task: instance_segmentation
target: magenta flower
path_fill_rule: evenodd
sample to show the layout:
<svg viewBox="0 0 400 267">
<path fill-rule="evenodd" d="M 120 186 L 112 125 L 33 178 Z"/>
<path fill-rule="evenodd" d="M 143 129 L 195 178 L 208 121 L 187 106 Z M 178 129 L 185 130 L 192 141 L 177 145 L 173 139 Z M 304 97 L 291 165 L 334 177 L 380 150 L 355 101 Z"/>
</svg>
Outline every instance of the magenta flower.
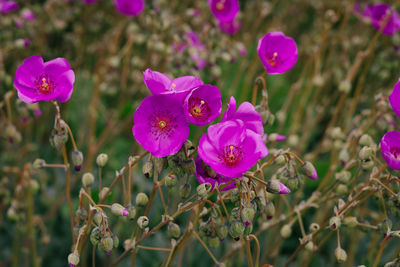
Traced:
<svg viewBox="0 0 400 267">
<path fill-rule="evenodd" d="M 120 13 L 127 16 L 136 16 L 140 14 L 144 9 L 145 5 L 145 1 L 143 0 L 114 0 L 114 3 L 115 7 L 119 13 Z"/>
<path fill-rule="evenodd" d="M 228 178 L 216 173 L 208 166 L 202 161 L 200 157 L 197 157 L 195 161 L 196 167 L 196 169 L 195 174 L 197 179 L 200 184 L 205 183 L 210 183 L 213 189 L 217 186 L 222 185 L 220 184 L 228 183 L 231 179 L 235 179 L 233 178 Z M 235 188 L 235 184 L 233 181 L 232 183 L 222 189 L 222 191 L 226 191 Z"/>
<path fill-rule="evenodd" d="M 202 160 L 212 168 L 215 172 L 227 177 L 241 177 L 243 173 L 247 171 L 260 159 L 264 157 L 268 154 L 268 150 L 262 140 L 261 136 L 251 130 L 247 129 L 245 123 L 241 120 L 235 119 L 215 124 L 209 127 L 206 134 L 201 137 L 198 149 L 198 154 Z"/>
<path fill-rule="evenodd" d="M 389 101 L 391 105 L 393 110 L 398 117 L 400 118 L 400 78 L 399 80 L 395 85 L 391 94 L 389 97 Z"/>
<path fill-rule="evenodd" d="M 19 7 L 18 3 L 14 1 L 10 0 L 1 0 L 0 3 L 0 13 L 6 14 L 14 11 L 18 9 Z"/>
<path fill-rule="evenodd" d="M 218 117 L 221 112 L 221 95 L 219 90 L 217 86 L 209 85 L 205 84 L 195 88 L 188 94 L 184 102 L 184 111 L 188 122 L 194 124 L 198 126 L 202 126 L 208 124 Z"/>
<path fill-rule="evenodd" d="M 238 0 L 209 0 L 208 2 L 212 13 L 219 21 L 227 22 L 229 21 L 233 21 L 240 9 L 239 2 Z"/>
<path fill-rule="evenodd" d="M 221 121 L 224 122 L 230 120 L 240 119 L 245 125 L 246 129 L 251 130 L 260 135 L 264 135 L 264 130 L 261 115 L 257 112 L 252 104 L 248 102 L 243 102 L 235 113 L 236 106 L 236 102 L 235 97 L 231 96 L 229 101 L 228 108 L 225 112 Z"/>
<path fill-rule="evenodd" d="M 291 38 L 286 36 L 281 32 L 272 32 L 267 34 L 259 40 L 257 50 L 260 59 L 266 70 L 267 74 L 278 74 L 283 73 L 287 71 L 293 67 L 297 60 L 298 55 L 297 48 L 295 41 Z"/>
<path fill-rule="evenodd" d="M 30 21 L 35 19 L 36 18 L 35 13 L 28 9 L 24 9 L 21 13 L 23 19 L 27 21 Z"/>
<path fill-rule="evenodd" d="M 390 168 L 397 170 L 400 170 L 400 132 L 396 131 L 388 131 L 383 137 L 381 141 L 381 152 L 384 159 Z"/>
<path fill-rule="evenodd" d="M 182 104 L 180 101 L 165 94 L 146 97 L 139 106 L 134 115 L 134 125 L 132 129 L 136 141 L 140 144 L 155 157 L 162 157 L 174 154 L 178 152 L 189 135 L 189 127 L 184 114 Z"/>
<path fill-rule="evenodd" d="M 14 85 L 18 92 L 18 96 L 24 103 L 31 104 L 40 101 L 45 101 L 56 100 L 62 102 L 66 102 L 70 98 L 73 91 L 73 85 L 75 80 L 75 76 L 66 59 L 62 58 L 57 58 L 47 62 L 43 61 L 42 57 L 36 55 L 24 60 L 23 64 L 18 67 L 14 79 Z"/>
<path fill-rule="evenodd" d="M 363 17 L 370 19 L 373 27 L 380 30 L 386 22 L 386 26 L 382 29 L 382 33 L 386 35 L 392 35 L 397 32 L 400 28 L 400 17 L 398 13 L 388 5 L 384 3 L 381 4 L 367 5 L 366 6 L 363 13 Z M 388 19 L 387 16 L 391 16 Z"/>
<path fill-rule="evenodd" d="M 218 26 L 222 31 L 228 34 L 233 35 L 237 33 L 241 28 L 241 22 L 237 19 L 233 19 L 235 20 L 225 22 L 221 21 L 219 21 Z"/>
<path fill-rule="evenodd" d="M 143 73 L 143 79 L 146 85 L 153 95 L 162 94 L 176 94 L 177 98 L 183 101 L 191 90 L 196 87 L 203 85 L 203 81 L 197 77 L 191 76 L 185 76 L 179 77 L 173 80 L 167 76 L 159 72 L 155 71 L 151 71 L 151 69 L 146 69 Z"/>
</svg>

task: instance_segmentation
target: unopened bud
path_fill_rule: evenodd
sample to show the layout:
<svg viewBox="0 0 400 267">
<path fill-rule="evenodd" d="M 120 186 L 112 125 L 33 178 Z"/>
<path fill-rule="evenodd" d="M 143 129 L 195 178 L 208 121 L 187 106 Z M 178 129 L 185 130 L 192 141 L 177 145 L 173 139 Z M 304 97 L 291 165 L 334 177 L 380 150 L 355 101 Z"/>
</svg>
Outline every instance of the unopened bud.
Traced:
<svg viewBox="0 0 400 267">
<path fill-rule="evenodd" d="M 255 212 L 253 208 L 251 207 L 243 207 L 241 213 L 241 218 L 244 223 L 245 227 L 246 227 L 250 224 L 251 224 L 254 218 Z"/>
<path fill-rule="evenodd" d="M 188 197 L 190 193 L 191 189 L 191 185 L 186 183 L 180 186 L 180 188 L 179 193 L 181 198 L 184 199 Z"/>
<path fill-rule="evenodd" d="M 147 227 L 149 223 L 149 221 L 148 217 L 144 216 L 140 216 L 137 221 L 137 223 L 139 227 L 139 228 L 143 229 Z"/>
<path fill-rule="evenodd" d="M 119 216 L 128 216 L 129 214 L 128 210 L 118 203 L 113 203 L 111 206 L 111 211 L 114 215 Z"/>
<path fill-rule="evenodd" d="M 126 208 L 127 209 L 129 213 L 128 215 L 128 219 L 133 220 L 136 216 L 136 209 L 133 205 L 129 204 L 128 204 Z"/>
<path fill-rule="evenodd" d="M 340 229 L 341 223 L 341 219 L 337 216 L 333 216 L 335 217 L 331 217 L 329 221 L 329 227 L 334 230 L 338 229 L 339 227 Z"/>
<path fill-rule="evenodd" d="M 175 238 L 179 238 L 181 232 L 180 229 L 179 225 L 175 223 L 170 223 L 168 226 L 168 232 L 171 237 Z"/>
<path fill-rule="evenodd" d="M 77 150 L 76 150 L 71 153 L 71 159 L 74 167 L 76 171 L 79 171 L 81 168 L 83 161 L 83 153 L 81 151 Z"/>
<path fill-rule="evenodd" d="M 203 199 L 207 199 L 208 195 L 208 194 L 211 190 L 212 187 L 210 183 L 206 182 L 208 183 L 199 184 L 201 185 L 197 186 L 196 190 L 198 195 L 199 195 L 199 197 Z"/>
<path fill-rule="evenodd" d="M 288 138 L 288 142 L 287 142 L 290 147 L 296 147 L 298 145 L 299 141 L 299 137 L 296 135 L 290 135 Z"/>
<path fill-rule="evenodd" d="M 136 205 L 142 207 L 146 206 L 148 202 L 148 196 L 144 193 L 141 192 L 137 194 L 136 199 Z"/>
<path fill-rule="evenodd" d="M 228 233 L 228 227 L 226 225 L 222 224 L 216 227 L 216 232 L 219 238 L 222 243 L 225 239 Z"/>
<path fill-rule="evenodd" d="M 101 239 L 101 232 L 99 228 L 98 227 L 94 227 L 92 231 L 91 232 L 90 237 L 90 241 L 94 247 L 95 246 L 98 245 Z"/>
<path fill-rule="evenodd" d="M 31 190 L 33 194 L 37 193 L 40 187 L 39 182 L 38 184 L 37 180 L 31 179 L 29 181 L 29 185 Z"/>
<path fill-rule="evenodd" d="M 348 80 L 344 80 L 340 82 L 339 86 L 338 90 L 339 88 L 339 91 L 346 93 L 346 94 L 350 92 L 351 88 L 351 84 Z"/>
<path fill-rule="evenodd" d="M 171 188 L 175 186 L 178 182 L 177 177 L 175 175 L 171 174 L 169 175 L 165 178 L 165 185 L 169 188 Z"/>
<path fill-rule="evenodd" d="M 113 241 L 113 244 L 114 248 L 118 248 L 119 244 L 119 239 L 117 235 L 113 235 L 112 237 Z"/>
<path fill-rule="evenodd" d="M 68 256 L 68 263 L 70 266 L 74 266 L 74 267 L 79 264 L 80 259 L 79 255 L 77 251 L 73 252 L 75 253 L 70 253 Z"/>
<path fill-rule="evenodd" d="M 220 243 L 220 241 L 218 237 L 211 237 L 209 238 L 208 239 L 208 243 L 210 247 L 215 249 L 219 247 Z"/>
<path fill-rule="evenodd" d="M 287 224 L 283 225 L 283 226 L 280 231 L 280 233 L 283 238 L 287 238 L 291 236 L 292 232 L 292 230 L 291 225 Z"/>
<path fill-rule="evenodd" d="M 372 148 L 367 146 L 365 146 L 360 150 L 359 155 L 360 160 L 365 161 L 365 160 L 369 160 L 371 158 L 372 154 Z"/>
<path fill-rule="evenodd" d="M 102 214 L 100 212 L 96 212 L 94 215 L 93 220 L 95 223 L 95 224 L 99 226 L 100 225 L 101 225 L 103 218 Z"/>
<path fill-rule="evenodd" d="M 306 250 L 311 252 L 314 251 L 314 247 L 315 247 L 314 243 L 311 241 L 309 241 L 305 246 L 305 248 Z"/>
<path fill-rule="evenodd" d="M 366 161 L 361 161 L 361 168 L 366 171 L 368 171 L 372 170 L 375 164 L 374 163 L 372 160 L 364 160 Z"/>
<path fill-rule="evenodd" d="M 344 171 L 346 170 L 339 172 L 335 174 L 335 178 L 340 182 L 344 184 L 347 184 L 349 181 L 351 177 L 351 173 L 348 171 Z"/>
<path fill-rule="evenodd" d="M 55 134 L 53 137 L 53 142 L 56 149 L 59 150 L 68 140 L 68 136 L 67 132 L 63 131 L 65 132 Z"/>
<path fill-rule="evenodd" d="M 33 165 L 32 165 L 34 169 L 39 169 L 43 168 L 46 163 L 45 160 L 41 159 L 37 158 L 39 159 L 36 159 L 33 163 Z"/>
<path fill-rule="evenodd" d="M 307 161 L 301 166 L 301 168 L 303 173 L 308 177 L 314 180 L 318 180 L 318 176 L 315 168 L 311 162 Z"/>
<path fill-rule="evenodd" d="M 236 239 L 243 235 L 245 228 L 242 222 L 238 220 L 236 220 L 231 223 L 229 228 L 229 232 L 232 237 L 232 238 Z"/>
<path fill-rule="evenodd" d="M 339 184 L 336 188 L 336 193 L 341 196 L 346 195 L 348 193 L 348 189 L 346 185 L 344 184 Z"/>
<path fill-rule="evenodd" d="M 98 155 L 96 159 L 96 163 L 99 167 L 103 167 L 107 164 L 108 160 L 108 155 L 104 153 L 102 153 Z"/>
<path fill-rule="evenodd" d="M 271 219 L 275 214 L 275 207 L 273 203 L 271 202 L 273 201 L 267 201 L 265 207 L 265 213 L 267 217 L 267 219 Z"/>
<path fill-rule="evenodd" d="M 361 136 L 359 140 L 359 145 L 361 146 L 365 146 L 370 147 L 374 145 L 374 142 L 371 136 L 367 134 L 365 134 Z"/>
<path fill-rule="evenodd" d="M 271 193 L 280 194 L 285 194 L 290 193 L 289 187 L 288 189 L 283 183 L 282 183 L 275 179 L 272 179 L 268 181 L 266 186 L 266 190 Z"/>
<path fill-rule="evenodd" d="M 341 149 L 339 153 L 339 160 L 343 163 L 347 163 L 349 161 L 350 157 L 350 155 L 347 149 Z"/>
<path fill-rule="evenodd" d="M 282 165 L 286 164 L 287 160 L 286 162 L 286 157 L 284 155 L 280 155 L 276 158 L 275 158 L 274 162 L 279 166 L 284 166 Z"/>
<path fill-rule="evenodd" d="M 345 262 L 347 259 L 347 255 L 346 251 L 339 247 L 335 249 L 335 256 L 338 262 Z"/>
<path fill-rule="evenodd" d="M 297 190 L 299 186 L 300 181 L 299 180 L 299 179 L 297 175 L 296 175 L 292 177 L 289 177 L 286 182 L 287 187 L 292 191 Z"/>
<path fill-rule="evenodd" d="M 105 250 L 107 254 L 110 254 L 113 248 L 113 238 L 110 236 L 104 236 L 101 240 L 101 244 L 103 249 Z"/>
<path fill-rule="evenodd" d="M 230 198 L 231 202 L 235 203 L 236 202 L 240 200 L 240 196 L 239 192 L 237 188 L 235 188 L 231 191 Z"/>
<path fill-rule="evenodd" d="M 314 233 L 315 232 L 319 230 L 320 229 L 320 225 L 317 223 L 314 223 L 310 224 L 309 228 L 310 232 Z"/>
<path fill-rule="evenodd" d="M 103 199 L 105 198 L 109 191 L 109 188 L 107 187 L 103 187 L 100 192 L 99 195 L 100 198 Z"/>
<path fill-rule="evenodd" d="M 92 173 L 88 172 L 86 173 L 84 173 L 82 177 L 82 183 L 84 187 L 90 187 L 94 182 L 94 177 Z"/>
<path fill-rule="evenodd" d="M 150 160 L 147 161 L 143 164 L 142 171 L 145 177 L 149 179 L 150 178 L 152 177 L 154 169 L 154 165 L 152 161 Z"/>
<path fill-rule="evenodd" d="M 195 172 L 196 168 L 196 166 L 194 160 L 184 160 L 182 163 L 182 167 L 185 173 L 189 175 L 191 175 Z"/>
<path fill-rule="evenodd" d="M 163 169 L 166 162 L 165 158 L 159 157 L 153 157 L 154 167 L 158 172 L 158 173 L 162 173 L 161 172 Z"/>
<path fill-rule="evenodd" d="M 331 137 L 334 139 L 342 139 L 346 136 L 343 133 L 341 128 L 340 127 L 336 127 L 332 129 L 331 132 Z"/>
<path fill-rule="evenodd" d="M 275 142 L 279 142 L 284 141 L 286 140 L 286 136 L 280 135 L 276 133 L 271 133 L 273 134 L 269 134 L 268 137 L 268 141 Z"/>
</svg>

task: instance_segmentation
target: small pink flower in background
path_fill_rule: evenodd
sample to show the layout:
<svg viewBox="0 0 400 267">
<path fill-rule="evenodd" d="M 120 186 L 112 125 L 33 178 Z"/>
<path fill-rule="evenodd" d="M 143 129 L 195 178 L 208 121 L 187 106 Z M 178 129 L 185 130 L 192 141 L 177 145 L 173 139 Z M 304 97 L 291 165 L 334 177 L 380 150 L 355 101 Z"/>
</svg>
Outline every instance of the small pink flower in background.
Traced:
<svg viewBox="0 0 400 267">
<path fill-rule="evenodd" d="M 163 157 L 174 154 L 178 152 L 189 135 L 189 127 L 184 114 L 182 104 L 180 101 L 166 94 L 160 94 L 146 97 L 139 106 L 134 115 L 134 125 L 132 129 L 133 135 L 138 143 L 155 157 Z"/>
<path fill-rule="evenodd" d="M 238 0 L 209 0 L 208 2 L 212 13 L 219 21 L 227 22 L 229 21 L 233 21 L 240 9 L 239 2 Z"/>
<path fill-rule="evenodd" d="M 87 4 L 91 4 L 96 2 L 99 0 L 82 0 L 83 2 L 83 3 Z"/>
<path fill-rule="evenodd" d="M 145 1 L 143 0 L 114 0 L 114 5 L 118 12 L 124 15 L 129 16 L 136 16 L 143 12 L 145 5 Z"/>
<path fill-rule="evenodd" d="M 381 152 L 384 159 L 390 168 L 397 170 L 400 170 L 400 132 L 396 131 L 388 131 L 383 137 L 381 141 Z"/>
<path fill-rule="evenodd" d="M 22 65 L 17 68 L 14 80 L 14 85 L 18 92 L 18 96 L 24 103 L 31 104 L 40 101 L 47 101 L 56 100 L 62 102 L 69 100 L 73 91 L 73 85 L 75 80 L 75 76 L 66 59 L 62 58 L 57 58 L 47 62 L 44 62 L 41 56 L 36 55 L 24 60 Z"/>
<path fill-rule="evenodd" d="M 391 94 L 389 97 L 389 101 L 393 110 L 398 117 L 400 118 L 400 78 L 399 80 L 395 85 Z"/>
<path fill-rule="evenodd" d="M 242 121 L 247 129 L 251 130 L 260 135 L 264 135 L 264 130 L 262 122 L 262 116 L 257 112 L 252 104 L 248 102 L 243 102 L 236 111 L 236 102 L 235 97 L 231 96 L 229 101 L 228 108 L 225 112 L 221 121 L 221 122 L 225 122 L 225 121 L 238 119 Z"/>
<path fill-rule="evenodd" d="M 190 123 L 192 123 L 198 126 L 202 126 L 208 124 L 218 117 L 221 112 L 221 96 L 220 91 L 217 86 L 209 85 L 205 84 L 195 88 L 189 93 L 185 100 L 184 105 L 184 109 L 187 120 Z"/>
<path fill-rule="evenodd" d="M 197 157 L 195 161 L 196 167 L 196 169 L 195 174 L 197 179 L 200 184 L 209 182 L 212 186 L 212 189 L 214 189 L 216 185 L 220 185 L 226 183 L 228 183 L 232 178 L 225 177 L 221 175 L 216 173 L 208 166 L 202 161 L 200 157 Z M 235 188 L 235 183 L 233 182 L 227 186 L 222 189 L 222 191 L 226 191 Z"/>
<path fill-rule="evenodd" d="M 242 176 L 244 172 L 248 171 L 258 160 L 264 157 L 269 153 L 260 135 L 246 128 L 245 124 L 242 120 L 236 119 L 215 124 L 209 127 L 206 134 L 201 137 L 198 149 L 198 156 L 217 173 L 224 176 L 233 178 Z"/>
<path fill-rule="evenodd" d="M 22 9 L 21 15 L 24 20 L 29 21 L 34 20 L 36 17 L 34 13 L 33 11 L 32 13 L 32 11 L 28 9 L 24 9 L 23 11 Z"/>
<path fill-rule="evenodd" d="M 367 4 L 362 15 L 366 18 L 370 19 L 372 26 L 377 29 L 380 30 L 382 26 L 386 23 L 386 26 L 382 29 L 382 33 L 386 35 L 392 35 L 397 32 L 400 28 L 400 17 L 398 13 L 388 5 L 384 3 L 379 4 L 368 5 Z M 387 16 L 391 16 L 388 19 Z"/>
<path fill-rule="evenodd" d="M 0 0 L 0 13 L 6 14 L 14 11 L 18 9 L 19 7 L 18 3 L 14 1 L 10 0 Z"/>
<path fill-rule="evenodd" d="M 16 18 L 15 23 L 18 28 L 22 28 L 23 26 L 23 21 L 21 19 L 17 19 Z"/>
<path fill-rule="evenodd" d="M 224 32 L 228 34 L 234 35 L 235 34 L 240 30 L 242 25 L 240 21 L 238 19 L 234 19 L 234 20 L 226 22 L 220 21 L 219 21 L 218 25 L 220 29 Z"/>
<path fill-rule="evenodd" d="M 267 33 L 264 37 L 260 39 L 258 44 L 257 51 L 260 59 L 266 70 L 267 74 L 278 74 L 283 73 L 287 71 L 293 67 L 297 60 L 298 55 L 297 48 L 295 41 L 291 38 L 286 36 L 281 32 L 270 32 L 272 33 Z"/>
</svg>

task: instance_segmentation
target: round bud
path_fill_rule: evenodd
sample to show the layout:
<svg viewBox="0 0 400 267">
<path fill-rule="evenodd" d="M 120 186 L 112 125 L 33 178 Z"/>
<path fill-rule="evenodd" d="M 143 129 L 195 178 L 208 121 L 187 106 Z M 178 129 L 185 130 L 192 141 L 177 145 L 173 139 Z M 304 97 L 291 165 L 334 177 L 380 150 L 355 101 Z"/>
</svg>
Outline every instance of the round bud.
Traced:
<svg viewBox="0 0 400 267">
<path fill-rule="evenodd" d="M 348 193 L 348 189 L 346 185 L 344 184 L 339 184 L 336 188 L 336 193 L 341 196 L 343 196 L 347 194 Z"/>
<path fill-rule="evenodd" d="M 308 161 L 306 161 L 301 167 L 303 173 L 308 177 L 314 180 L 317 180 L 318 178 L 316 170 L 312 163 Z"/>
<path fill-rule="evenodd" d="M 365 146 L 360 150 L 359 155 L 360 160 L 365 161 L 365 160 L 369 160 L 371 158 L 372 154 L 372 148 L 367 146 Z"/>
<path fill-rule="evenodd" d="M 31 179 L 29 181 L 29 185 L 31 190 L 33 194 L 37 193 L 40 187 L 40 186 L 37 180 Z"/>
<path fill-rule="evenodd" d="M 113 235 L 112 237 L 113 241 L 113 245 L 115 249 L 116 248 L 119 246 L 119 239 L 117 235 Z"/>
<path fill-rule="evenodd" d="M 208 194 L 211 190 L 211 184 L 207 182 L 208 183 L 199 184 L 201 185 L 197 186 L 196 190 L 198 195 L 199 195 L 199 197 L 203 199 L 207 199 L 208 195 Z"/>
<path fill-rule="evenodd" d="M 341 223 L 341 219 L 337 216 L 333 216 L 335 217 L 331 217 L 329 221 L 329 227 L 334 230 L 338 229 L 339 227 L 340 229 Z"/>
<path fill-rule="evenodd" d="M 311 241 L 310 241 L 305 245 L 305 249 L 308 251 L 312 252 L 314 249 L 314 243 Z"/>
<path fill-rule="evenodd" d="M 243 207 L 241 213 L 241 218 L 245 225 L 246 227 L 246 224 L 250 224 L 253 221 L 255 213 L 254 209 L 251 207 Z"/>
<path fill-rule="evenodd" d="M 93 220 L 94 221 L 96 225 L 100 226 L 102 222 L 103 218 L 102 214 L 100 212 L 96 212 L 94 215 Z"/>
<path fill-rule="evenodd" d="M 126 208 L 127 209 L 129 213 L 128 215 L 128 219 L 133 220 L 136 216 L 136 209 L 133 205 L 129 204 L 128 204 Z"/>
<path fill-rule="evenodd" d="M 43 168 L 46 163 L 45 160 L 41 159 L 37 158 L 39 159 L 36 159 L 33 163 L 33 165 L 32 165 L 34 169 L 39 169 Z"/>
<path fill-rule="evenodd" d="M 367 134 L 365 134 L 361 136 L 359 140 L 359 145 L 361 146 L 365 146 L 370 147 L 374 145 L 374 142 L 371 136 Z"/>
<path fill-rule="evenodd" d="M 75 266 L 79 264 L 80 259 L 79 255 L 77 251 L 73 252 L 75 253 L 70 253 L 68 256 L 68 264 L 71 266 Z"/>
<path fill-rule="evenodd" d="M 231 223 L 229 228 L 229 232 L 233 239 L 234 238 L 238 238 L 243 235 L 245 228 L 242 222 L 238 220 L 236 220 Z"/>
<path fill-rule="evenodd" d="M 339 86 L 338 90 L 339 88 L 339 91 L 346 93 L 346 94 L 350 92 L 351 88 L 351 84 L 348 80 L 344 80 L 340 82 Z"/>
<path fill-rule="evenodd" d="M 88 172 L 86 173 L 84 173 L 82 177 L 82 183 L 84 187 L 90 187 L 94 182 L 94 175 L 92 173 Z"/>
<path fill-rule="evenodd" d="M 350 155 L 347 149 L 341 149 L 339 153 L 339 160 L 342 162 L 347 163 L 349 161 L 350 157 Z"/>
<path fill-rule="evenodd" d="M 149 179 L 150 178 L 152 177 L 154 169 L 154 165 L 152 161 L 150 160 L 147 161 L 143 164 L 142 171 L 145 177 Z"/>
<path fill-rule="evenodd" d="M 340 182 L 344 184 L 347 184 L 349 181 L 351 177 L 351 173 L 348 171 L 344 170 L 335 174 L 335 178 Z"/>
<path fill-rule="evenodd" d="M 168 175 L 165 179 L 165 185 L 169 188 L 171 188 L 175 186 L 178 182 L 178 180 L 176 176 L 172 174 L 170 175 Z"/>
<path fill-rule="evenodd" d="M 140 216 L 137 221 L 137 223 L 139 227 L 139 228 L 143 229 L 147 227 L 149 223 L 149 221 L 148 217 L 144 216 Z"/>
<path fill-rule="evenodd" d="M 196 168 L 196 166 L 194 160 L 184 160 L 182 163 L 182 167 L 185 173 L 189 175 L 191 175 L 195 172 Z"/>
<path fill-rule="evenodd" d="M 110 236 L 104 236 L 101 240 L 101 244 L 103 249 L 105 250 L 107 254 L 110 254 L 112 250 L 114 245 L 113 242 L 113 238 Z"/>
<path fill-rule="evenodd" d="M 74 167 L 76 171 L 79 171 L 81 168 L 83 161 L 83 153 L 80 151 L 76 150 L 71 153 L 71 160 Z"/>
<path fill-rule="evenodd" d="M 104 153 L 102 153 L 98 155 L 96 159 L 96 163 L 99 167 L 103 167 L 107 164 L 108 160 L 108 155 Z"/>
<path fill-rule="evenodd" d="M 118 203 L 113 203 L 111 206 L 111 211 L 114 215 L 119 216 L 128 216 L 129 214 L 128 210 Z"/>
<path fill-rule="evenodd" d="M 292 230 L 291 225 L 287 224 L 286 224 L 281 228 L 280 233 L 283 238 L 287 238 L 291 236 L 292 232 Z"/>
<path fill-rule="evenodd" d="M 222 224 L 216 227 L 216 232 L 219 238 L 222 243 L 225 239 L 228 233 L 228 227 L 226 225 Z"/>
<path fill-rule="evenodd" d="M 356 217 L 352 216 L 347 216 L 349 217 L 345 217 L 343 220 L 343 223 L 349 227 L 354 227 L 358 225 L 358 221 Z"/>
<path fill-rule="evenodd" d="M 317 223 L 314 223 L 310 224 L 309 228 L 310 232 L 314 233 L 315 232 L 319 230 L 320 229 L 320 225 Z"/>
<path fill-rule="evenodd" d="M 159 157 L 152 157 L 154 164 L 154 168 L 160 173 L 163 169 L 166 162 L 165 158 Z"/>
<path fill-rule="evenodd" d="M 335 249 L 335 256 L 338 262 L 345 262 L 347 259 L 347 255 L 346 251 L 339 247 Z"/>
<path fill-rule="evenodd" d="M 274 162 L 279 166 L 284 166 L 282 165 L 286 164 L 286 157 L 284 155 L 280 155 L 276 158 L 275 158 Z"/>
<path fill-rule="evenodd" d="M 175 238 L 179 238 L 181 232 L 180 229 L 179 225 L 175 223 L 170 223 L 168 226 L 168 232 L 171 237 Z"/>
<path fill-rule="evenodd" d="M 364 160 L 366 161 L 361 161 L 361 166 L 363 170 L 368 171 L 372 170 L 375 164 L 374 163 L 372 160 Z"/>
<path fill-rule="evenodd" d="M 220 243 L 220 241 L 218 237 L 216 236 L 217 237 L 212 237 L 208 238 L 208 243 L 210 247 L 215 249 L 219 247 Z"/>
<path fill-rule="evenodd" d="M 275 208 L 274 204 L 270 201 L 267 201 L 265 207 L 265 213 L 267 217 L 267 219 L 271 219 L 275 214 Z"/>
<path fill-rule="evenodd" d="M 53 143 L 56 149 L 59 150 L 68 140 L 68 136 L 67 132 L 63 131 L 65 132 L 55 134 L 53 137 Z"/>
<path fill-rule="evenodd" d="M 137 194 L 136 199 L 136 205 L 140 207 L 143 207 L 147 205 L 148 201 L 148 196 L 144 193 L 141 192 Z"/>
<path fill-rule="evenodd" d="M 98 227 L 94 227 L 92 231 L 91 232 L 90 237 L 90 241 L 94 247 L 95 246 L 98 245 L 101 239 L 101 232 L 99 228 Z"/>
<path fill-rule="evenodd" d="M 234 188 L 231 192 L 230 198 L 231 202 L 235 203 L 236 202 L 240 200 L 240 196 L 239 192 L 237 188 Z"/>
</svg>

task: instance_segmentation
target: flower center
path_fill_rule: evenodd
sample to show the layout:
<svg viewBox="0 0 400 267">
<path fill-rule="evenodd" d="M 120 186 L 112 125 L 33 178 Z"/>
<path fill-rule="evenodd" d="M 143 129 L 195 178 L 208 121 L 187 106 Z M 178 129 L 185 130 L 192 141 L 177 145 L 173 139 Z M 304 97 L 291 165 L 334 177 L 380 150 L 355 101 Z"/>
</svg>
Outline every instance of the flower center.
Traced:
<svg viewBox="0 0 400 267">
<path fill-rule="evenodd" d="M 210 116 L 211 114 L 211 110 L 209 106 L 204 100 L 197 97 L 191 97 L 189 100 L 189 112 L 196 121 L 203 121 L 207 120 Z"/>
<path fill-rule="evenodd" d="M 237 146 L 233 145 L 228 145 L 223 148 L 222 157 L 222 158 L 226 165 L 232 167 L 240 163 L 243 158 L 243 152 L 241 148 Z"/>
<path fill-rule="evenodd" d="M 218 1 L 216 4 L 216 9 L 220 11 L 224 9 L 224 1 Z"/>
<path fill-rule="evenodd" d="M 39 92 L 43 94 L 47 94 L 53 91 L 54 87 L 55 87 L 54 82 L 51 81 L 47 75 L 40 77 L 37 82 L 37 88 Z"/>
<path fill-rule="evenodd" d="M 267 56 L 266 60 L 268 64 L 270 64 L 272 67 L 276 67 L 278 63 L 278 54 L 279 53 L 275 52 L 271 55 L 273 56 Z"/>
<path fill-rule="evenodd" d="M 160 120 L 158 123 L 158 127 L 161 129 L 163 129 L 167 126 L 167 122 L 163 120 Z"/>
<path fill-rule="evenodd" d="M 168 111 L 166 110 L 162 110 L 164 111 L 159 111 L 155 112 L 149 117 L 149 121 L 151 128 L 151 132 L 154 137 L 158 138 L 171 136 L 174 132 L 175 128 L 177 127 L 176 120 L 172 114 Z"/>
<path fill-rule="evenodd" d="M 391 147 L 390 149 L 390 153 L 397 159 L 400 159 L 400 147 Z"/>
</svg>

